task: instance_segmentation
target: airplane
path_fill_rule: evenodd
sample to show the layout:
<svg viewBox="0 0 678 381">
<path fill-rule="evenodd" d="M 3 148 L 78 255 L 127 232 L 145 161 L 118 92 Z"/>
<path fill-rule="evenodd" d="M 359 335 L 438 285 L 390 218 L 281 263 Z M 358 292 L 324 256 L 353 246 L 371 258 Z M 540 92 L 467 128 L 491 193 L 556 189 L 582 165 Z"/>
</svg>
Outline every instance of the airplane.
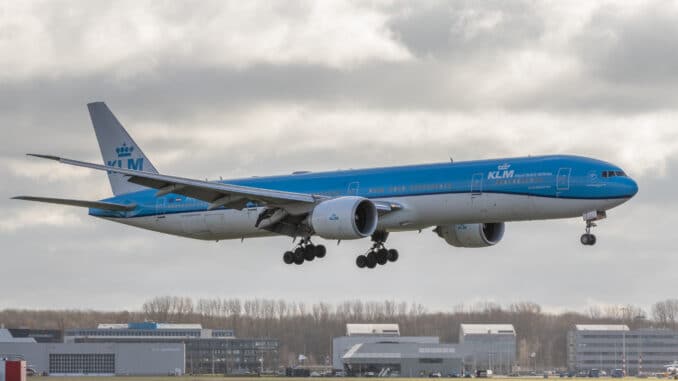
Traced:
<svg viewBox="0 0 678 381">
<path fill-rule="evenodd" d="M 580 239 L 582 245 L 593 246 L 597 238 L 591 232 L 597 221 L 606 218 L 607 211 L 626 202 L 638 192 L 638 184 L 619 167 L 610 163 L 586 157 L 566 155 L 537 156 L 458 162 L 317 172 L 300 171 L 287 175 L 212 181 L 160 174 L 104 102 L 93 102 L 88 108 L 104 163 L 99 164 L 40 154 L 27 155 L 107 172 L 114 197 L 96 201 L 28 196 L 18 196 L 13 199 L 52 203 L 89 208 L 89 215 L 111 221 L 178 236 L 213 241 L 282 235 L 293 238 L 293 248 L 283 253 L 283 263 L 299 265 L 326 256 L 326 247 L 311 242 L 313 236 L 336 241 L 371 238 L 371 247 L 355 259 L 358 268 L 371 268 L 398 260 L 399 252 L 385 245 L 390 232 L 419 231 L 430 228 L 450 246 L 465 248 L 491 247 L 502 241 L 506 222 L 581 217 L 585 223 L 585 232 Z"/>
</svg>

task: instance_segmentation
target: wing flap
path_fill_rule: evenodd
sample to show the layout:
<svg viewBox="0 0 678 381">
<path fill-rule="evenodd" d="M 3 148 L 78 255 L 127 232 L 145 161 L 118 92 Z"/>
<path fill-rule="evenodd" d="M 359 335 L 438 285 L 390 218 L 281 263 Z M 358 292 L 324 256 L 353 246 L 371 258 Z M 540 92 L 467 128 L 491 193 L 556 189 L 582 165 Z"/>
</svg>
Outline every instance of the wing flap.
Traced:
<svg viewBox="0 0 678 381">
<path fill-rule="evenodd" d="M 92 201 L 69 199 L 52 198 L 28 196 L 18 196 L 11 199 L 33 201 L 48 203 L 81 207 L 92 208 L 113 211 L 130 211 L 136 208 L 136 204 L 127 204 L 129 205 L 97 201 Z"/>
</svg>

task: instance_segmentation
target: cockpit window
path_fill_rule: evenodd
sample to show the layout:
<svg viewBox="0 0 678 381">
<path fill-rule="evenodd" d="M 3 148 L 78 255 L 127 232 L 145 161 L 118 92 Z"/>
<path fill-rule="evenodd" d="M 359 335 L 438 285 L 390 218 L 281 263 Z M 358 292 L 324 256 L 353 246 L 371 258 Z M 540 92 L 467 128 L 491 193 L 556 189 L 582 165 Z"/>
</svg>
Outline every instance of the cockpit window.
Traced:
<svg viewBox="0 0 678 381">
<path fill-rule="evenodd" d="M 603 171 L 602 173 L 602 177 L 604 178 L 613 177 L 626 177 L 626 174 L 622 171 Z"/>
</svg>

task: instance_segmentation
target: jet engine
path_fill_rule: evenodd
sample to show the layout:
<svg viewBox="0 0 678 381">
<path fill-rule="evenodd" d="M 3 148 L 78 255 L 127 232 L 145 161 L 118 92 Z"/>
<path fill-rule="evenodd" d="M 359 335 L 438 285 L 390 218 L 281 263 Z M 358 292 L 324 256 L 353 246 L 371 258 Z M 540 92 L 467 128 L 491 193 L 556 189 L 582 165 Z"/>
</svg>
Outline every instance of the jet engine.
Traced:
<svg viewBox="0 0 678 381">
<path fill-rule="evenodd" d="M 345 196 L 321 202 L 313 209 L 311 217 L 311 225 L 316 234 L 325 239 L 357 239 L 367 237 L 372 235 L 376 228 L 378 220 L 378 213 L 375 205 L 369 200 L 365 198 L 354 196 Z"/>
<path fill-rule="evenodd" d="M 503 237 L 505 229 L 505 224 L 501 222 L 499 223 L 461 224 L 442 226 L 438 226 L 434 231 L 450 245 L 457 247 L 473 248 L 493 246 L 499 242 Z"/>
</svg>

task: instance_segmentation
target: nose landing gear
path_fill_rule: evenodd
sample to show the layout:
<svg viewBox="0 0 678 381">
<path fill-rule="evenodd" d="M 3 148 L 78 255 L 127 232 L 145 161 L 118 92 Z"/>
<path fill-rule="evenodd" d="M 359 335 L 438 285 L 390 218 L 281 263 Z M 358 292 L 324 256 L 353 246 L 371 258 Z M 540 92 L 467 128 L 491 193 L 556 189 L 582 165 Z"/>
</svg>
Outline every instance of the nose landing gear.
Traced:
<svg viewBox="0 0 678 381">
<path fill-rule="evenodd" d="M 583 245 L 592 246 L 596 244 L 597 240 L 596 236 L 591 233 L 592 228 L 597 226 L 595 222 L 596 221 L 606 218 L 606 211 L 592 211 L 590 212 L 584 213 L 583 218 L 586 223 L 585 234 L 581 235 L 580 241 Z"/>
<path fill-rule="evenodd" d="M 283 255 L 283 260 L 285 264 L 293 264 L 300 265 L 307 261 L 312 261 L 316 258 L 324 258 L 326 254 L 326 248 L 322 245 L 315 245 L 310 241 L 310 237 L 306 237 L 300 241 L 296 248 L 292 251 L 286 251 Z"/>
</svg>

